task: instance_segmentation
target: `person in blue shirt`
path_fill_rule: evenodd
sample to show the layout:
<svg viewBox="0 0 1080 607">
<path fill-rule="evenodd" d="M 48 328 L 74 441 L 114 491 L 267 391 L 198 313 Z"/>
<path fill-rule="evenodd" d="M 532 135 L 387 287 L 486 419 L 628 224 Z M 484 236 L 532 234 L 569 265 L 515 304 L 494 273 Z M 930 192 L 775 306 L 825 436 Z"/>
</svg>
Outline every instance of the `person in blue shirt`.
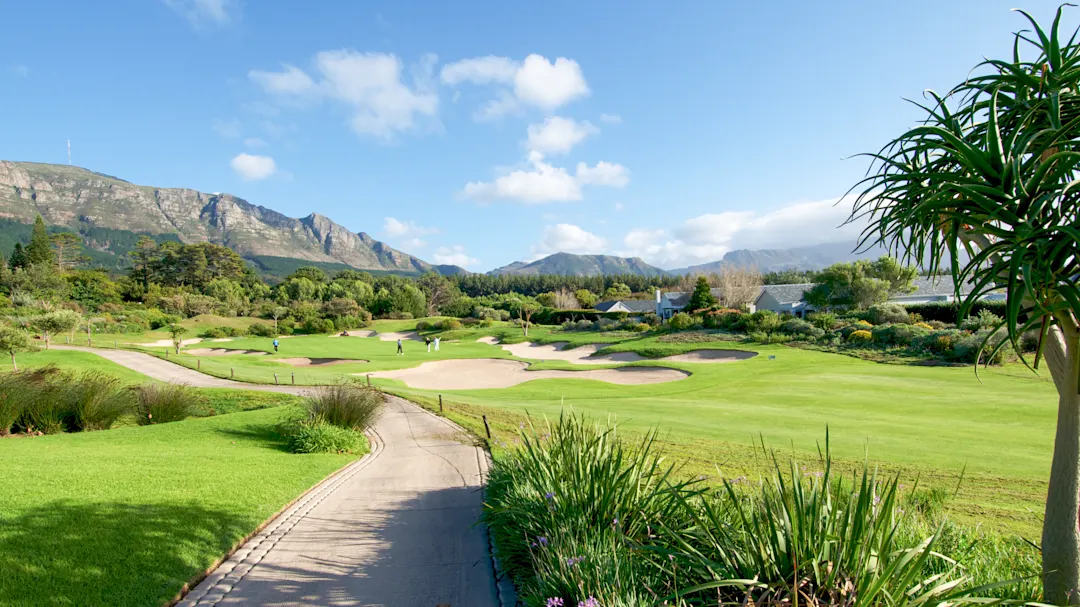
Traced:
<svg viewBox="0 0 1080 607">
<path fill-rule="evenodd" d="M 276 337 L 273 341 L 273 345 L 275 353 L 278 352 L 279 345 L 279 341 Z"/>
<path fill-rule="evenodd" d="M 397 354 L 399 355 L 403 355 L 403 343 L 400 337 L 397 341 Z"/>
</svg>

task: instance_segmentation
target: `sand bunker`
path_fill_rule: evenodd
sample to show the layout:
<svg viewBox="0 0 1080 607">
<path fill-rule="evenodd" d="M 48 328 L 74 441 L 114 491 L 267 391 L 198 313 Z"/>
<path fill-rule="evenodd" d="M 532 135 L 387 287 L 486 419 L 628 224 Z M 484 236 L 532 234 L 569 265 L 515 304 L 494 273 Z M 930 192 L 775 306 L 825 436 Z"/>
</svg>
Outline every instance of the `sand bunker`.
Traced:
<svg viewBox="0 0 1080 607">
<path fill-rule="evenodd" d="M 315 358 L 297 357 L 293 358 L 275 359 L 271 362 L 276 362 L 298 367 L 319 366 L 328 366 L 341 364 L 362 363 L 370 362 L 368 360 L 356 359 L 322 358 Z"/>
<path fill-rule="evenodd" d="M 623 352 L 600 355 L 594 354 L 606 344 L 589 344 L 570 349 L 565 349 L 569 342 L 559 342 L 544 345 L 525 342 L 523 343 L 501 345 L 502 349 L 520 358 L 567 361 L 576 364 L 607 364 L 653 360 L 679 362 L 712 363 L 722 363 L 742 360 L 756 356 L 755 352 L 732 350 L 717 350 L 713 349 L 697 350 L 684 354 L 651 359 L 632 352 Z M 483 341 L 494 345 L 498 342 L 493 338 L 487 338 L 494 341 Z"/>
<path fill-rule="evenodd" d="M 185 350 L 184 353 L 196 356 L 213 356 L 246 355 L 264 355 L 268 353 L 258 350 L 236 349 L 214 348 L 197 348 Z"/>
<path fill-rule="evenodd" d="M 497 345 L 499 342 L 499 338 L 492 336 L 485 336 L 478 339 L 477 338 L 477 342 L 486 344 L 491 345 Z"/>
<path fill-rule="evenodd" d="M 214 339 L 210 341 L 217 342 L 229 342 L 233 341 L 233 338 L 217 338 L 219 339 Z"/>
<path fill-rule="evenodd" d="M 366 337 L 364 338 L 372 337 L 377 333 L 372 330 L 349 330 L 348 335 L 344 335 L 338 334 L 328 336 L 332 338 L 345 337 Z"/>
<path fill-rule="evenodd" d="M 166 347 L 171 348 L 175 346 L 171 339 L 163 339 L 154 342 L 144 343 L 129 343 L 125 345 L 132 345 L 146 347 Z M 192 338 L 188 339 L 182 340 L 181 345 L 182 347 L 199 343 L 203 340 L 200 338 Z"/>
<path fill-rule="evenodd" d="M 689 373 L 673 369 L 654 367 L 625 367 L 613 369 L 578 371 L 554 370 L 527 371 L 529 363 L 503 359 L 458 359 L 428 362 L 413 368 L 370 373 L 372 376 L 397 379 L 414 388 L 436 390 L 456 390 L 506 388 L 537 379 L 588 379 L 623 385 L 634 385 L 660 383 L 680 380 L 688 377 Z"/>
<path fill-rule="evenodd" d="M 399 339 L 408 340 L 423 341 L 423 339 L 416 331 L 412 331 L 408 332 L 390 332 L 378 333 L 376 334 L 381 341 L 387 341 L 394 342 Z"/>
</svg>

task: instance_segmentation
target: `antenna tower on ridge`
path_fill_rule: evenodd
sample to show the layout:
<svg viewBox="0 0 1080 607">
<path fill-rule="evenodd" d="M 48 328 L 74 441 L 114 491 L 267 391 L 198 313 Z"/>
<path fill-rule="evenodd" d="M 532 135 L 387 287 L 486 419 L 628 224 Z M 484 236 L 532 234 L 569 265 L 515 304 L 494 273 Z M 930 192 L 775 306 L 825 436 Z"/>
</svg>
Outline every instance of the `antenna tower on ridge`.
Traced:
<svg viewBox="0 0 1080 607">
<path fill-rule="evenodd" d="M 70 140 L 67 140 L 67 146 L 68 164 L 71 165 L 71 145 Z"/>
</svg>

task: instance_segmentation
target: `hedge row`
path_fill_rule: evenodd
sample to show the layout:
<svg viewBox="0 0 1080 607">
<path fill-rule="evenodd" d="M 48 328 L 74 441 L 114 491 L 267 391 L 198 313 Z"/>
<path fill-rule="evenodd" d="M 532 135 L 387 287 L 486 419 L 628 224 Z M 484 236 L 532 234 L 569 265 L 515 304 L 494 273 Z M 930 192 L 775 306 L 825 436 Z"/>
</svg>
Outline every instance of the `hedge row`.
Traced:
<svg viewBox="0 0 1080 607">
<path fill-rule="evenodd" d="M 919 304 L 907 304 L 903 307 L 910 313 L 917 313 L 925 320 L 934 320 L 957 325 L 960 304 L 956 302 L 934 302 Z M 985 309 L 1003 318 L 1006 314 L 1006 308 L 1005 301 L 979 301 L 968 311 L 968 316 L 975 316 Z"/>
<path fill-rule="evenodd" d="M 566 322 L 571 321 L 587 320 L 594 322 L 600 319 L 605 318 L 616 320 L 624 320 L 630 315 L 625 312 L 602 312 L 595 310 L 563 310 L 551 308 L 542 308 L 533 315 L 532 320 L 535 324 L 556 325 L 560 325 Z"/>
</svg>

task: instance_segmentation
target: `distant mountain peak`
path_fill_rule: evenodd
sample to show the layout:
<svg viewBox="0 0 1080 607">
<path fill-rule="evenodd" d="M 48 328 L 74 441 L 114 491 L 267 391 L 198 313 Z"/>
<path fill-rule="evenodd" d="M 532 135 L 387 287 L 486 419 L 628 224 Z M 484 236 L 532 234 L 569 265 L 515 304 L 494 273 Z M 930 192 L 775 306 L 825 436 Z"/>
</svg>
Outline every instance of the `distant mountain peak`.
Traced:
<svg viewBox="0 0 1080 607">
<path fill-rule="evenodd" d="M 647 276 L 660 276 L 668 274 L 663 270 L 650 265 L 638 257 L 629 258 L 605 255 L 581 255 L 562 252 L 558 252 L 531 262 L 518 261 L 491 271 L 491 275 L 562 275 L 585 276 L 628 274 Z"/>
</svg>

